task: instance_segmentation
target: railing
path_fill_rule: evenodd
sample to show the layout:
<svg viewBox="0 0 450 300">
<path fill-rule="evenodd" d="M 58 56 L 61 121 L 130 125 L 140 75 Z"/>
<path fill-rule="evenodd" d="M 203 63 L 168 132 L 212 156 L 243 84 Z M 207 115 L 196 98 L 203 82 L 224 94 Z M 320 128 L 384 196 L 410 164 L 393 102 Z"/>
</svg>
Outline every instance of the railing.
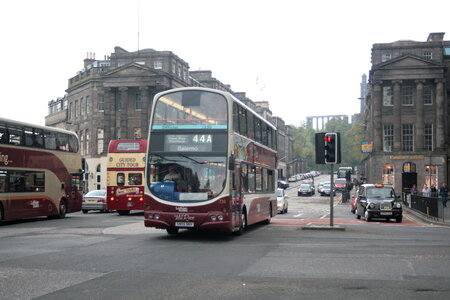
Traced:
<svg viewBox="0 0 450 300">
<path fill-rule="evenodd" d="M 440 210 L 439 209 L 439 205 L 442 206 L 442 201 L 441 201 L 436 197 L 427 197 L 419 195 L 410 195 L 411 202 L 410 203 L 410 207 L 415 210 L 423 213 L 428 216 L 438 218 L 442 217 L 439 214 Z"/>
</svg>

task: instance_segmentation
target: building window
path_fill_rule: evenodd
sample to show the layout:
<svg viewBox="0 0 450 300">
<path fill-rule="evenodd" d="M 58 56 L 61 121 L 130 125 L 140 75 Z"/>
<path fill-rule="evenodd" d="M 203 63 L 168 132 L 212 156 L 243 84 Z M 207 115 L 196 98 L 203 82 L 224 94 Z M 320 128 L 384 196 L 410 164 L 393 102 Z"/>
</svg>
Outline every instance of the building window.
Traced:
<svg viewBox="0 0 450 300">
<path fill-rule="evenodd" d="M 402 151 L 409 152 L 413 152 L 414 150 L 414 124 L 402 124 Z"/>
<path fill-rule="evenodd" d="M 89 96 L 86 96 L 86 115 L 89 115 L 90 113 L 90 109 Z"/>
<path fill-rule="evenodd" d="M 425 150 L 429 151 L 433 151 L 433 124 L 427 123 L 429 124 L 425 124 L 424 131 L 424 144 Z"/>
<path fill-rule="evenodd" d="M 72 119 L 73 119 L 73 103 L 70 103 L 69 106 L 69 118 Z"/>
<path fill-rule="evenodd" d="M 80 100 L 80 116 L 83 116 L 85 113 L 85 104 L 83 96 Z"/>
<path fill-rule="evenodd" d="M 142 108 L 142 100 L 141 95 L 140 93 L 136 93 L 135 96 L 135 110 L 141 110 Z"/>
<path fill-rule="evenodd" d="M 394 133 L 393 124 L 384 124 L 383 127 L 383 151 L 386 152 L 392 152 L 393 146 Z"/>
<path fill-rule="evenodd" d="M 411 86 L 402 86 L 401 93 L 402 105 L 413 105 L 413 87 Z"/>
<path fill-rule="evenodd" d="M 424 85 L 423 96 L 424 105 L 432 105 L 433 103 L 433 87 L 430 85 L 426 85 L 425 87 Z"/>
<path fill-rule="evenodd" d="M 394 185 L 394 166 L 391 164 L 385 164 L 383 167 L 382 183 L 385 184 L 389 184 Z"/>
<path fill-rule="evenodd" d="M 154 61 L 154 69 L 162 69 L 163 67 L 162 61 Z"/>
<path fill-rule="evenodd" d="M 75 103 L 75 108 L 74 106 L 75 114 L 75 118 L 79 117 L 78 116 L 78 109 L 79 105 L 78 104 L 78 100 L 76 100 Z"/>
<path fill-rule="evenodd" d="M 430 51 L 424 51 L 423 53 L 423 57 L 430 60 L 432 59 L 432 52 Z"/>
<path fill-rule="evenodd" d="M 122 128 L 118 127 L 116 129 L 116 139 L 121 139 L 121 129 Z"/>
<path fill-rule="evenodd" d="M 105 97 L 104 95 L 99 95 L 98 98 L 97 107 L 98 111 L 104 112 Z"/>
<path fill-rule="evenodd" d="M 84 138 L 83 131 L 81 131 L 79 132 L 80 140 L 80 145 L 81 151 L 81 155 L 85 155 L 84 146 Z"/>
<path fill-rule="evenodd" d="M 172 73 L 175 74 L 176 72 L 176 64 L 174 63 L 172 63 Z"/>
<path fill-rule="evenodd" d="M 104 129 L 102 128 L 98 128 L 97 131 L 97 154 L 102 154 L 104 150 Z"/>
<path fill-rule="evenodd" d="M 383 53 L 382 56 L 382 62 L 385 62 L 391 59 L 391 53 Z"/>
<path fill-rule="evenodd" d="M 429 186 L 429 187 L 433 187 L 433 186 L 437 189 L 439 188 L 437 174 L 437 166 L 433 165 L 426 165 L 425 168 L 425 184 Z M 437 197 L 437 195 L 435 194 L 433 195 L 432 193 L 431 197 Z"/>
<path fill-rule="evenodd" d="M 90 154 L 89 149 L 89 129 L 86 129 L 85 132 L 85 150 L 86 148 L 85 154 L 88 155 Z"/>
<path fill-rule="evenodd" d="M 450 56 L 450 47 L 445 47 L 444 50 L 444 55 L 446 56 Z"/>
<path fill-rule="evenodd" d="M 383 88 L 383 105 L 386 106 L 393 106 L 392 88 L 390 86 L 386 86 L 384 87 Z"/>
</svg>

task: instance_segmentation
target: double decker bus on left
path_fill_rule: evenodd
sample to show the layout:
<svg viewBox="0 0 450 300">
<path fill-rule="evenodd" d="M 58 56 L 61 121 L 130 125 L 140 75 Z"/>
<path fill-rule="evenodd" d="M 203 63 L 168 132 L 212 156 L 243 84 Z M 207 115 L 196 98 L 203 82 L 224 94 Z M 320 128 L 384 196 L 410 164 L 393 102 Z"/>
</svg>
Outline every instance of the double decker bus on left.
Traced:
<svg viewBox="0 0 450 300">
<path fill-rule="evenodd" d="M 18 121 L 0 118 L 0 222 L 10 220 L 42 216 L 65 218 L 66 213 L 81 211 L 82 200 L 82 176 L 81 171 L 82 161 L 79 149 L 79 142 L 76 134 L 66 130 L 51 127 L 35 125 Z"/>
</svg>

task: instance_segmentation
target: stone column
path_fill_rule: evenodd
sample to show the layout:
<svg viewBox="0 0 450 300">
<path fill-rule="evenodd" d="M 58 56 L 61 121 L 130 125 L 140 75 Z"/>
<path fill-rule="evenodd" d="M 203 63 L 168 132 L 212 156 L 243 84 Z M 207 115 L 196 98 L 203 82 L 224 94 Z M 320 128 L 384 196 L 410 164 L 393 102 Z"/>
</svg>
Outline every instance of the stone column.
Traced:
<svg viewBox="0 0 450 300">
<path fill-rule="evenodd" d="M 401 137 L 402 137 L 401 133 L 402 129 L 401 124 L 401 85 L 402 81 L 398 80 L 397 81 L 393 81 L 393 104 L 394 104 L 393 108 L 394 124 L 393 122 L 394 130 L 394 147 L 393 151 L 401 151 L 402 149 L 401 145 L 402 145 Z"/>
<path fill-rule="evenodd" d="M 436 82 L 436 136 L 435 144 L 437 149 L 442 149 L 445 145 L 445 117 L 444 119 L 445 112 L 444 99 L 445 101 L 444 94 L 444 82 L 442 79 L 438 79 L 434 82 Z"/>
<path fill-rule="evenodd" d="M 381 116 L 382 102 L 381 83 L 383 82 L 376 82 L 374 83 L 373 92 L 373 115 L 374 133 L 373 150 L 376 151 L 382 151 L 383 147 L 382 142 L 382 137 L 383 133 L 382 131 Z"/>
<path fill-rule="evenodd" d="M 104 100 L 104 121 L 103 125 L 104 129 L 104 136 L 105 142 L 115 138 L 115 112 L 114 96 L 114 92 L 112 88 L 105 88 L 100 92 L 99 97 L 103 94 Z M 96 136 L 97 128 L 93 128 L 94 132 L 90 133 L 92 137 Z M 95 147 L 95 154 L 97 150 L 97 144 Z"/>
<path fill-rule="evenodd" d="M 425 81 L 423 80 L 416 80 L 416 100 L 415 107 L 416 111 L 415 134 L 415 151 L 423 151 L 424 149 L 424 117 L 423 94 L 423 86 Z"/>
<path fill-rule="evenodd" d="M 141 113 L 141 138 L 143 139 L 147 139 L 150 115 L 148 114 L 149 110 L 149 106 L 151 105 L 151 100 L 149 97 L 149 88 L 147 87 L 139 87 L 139 91 L 141 95 L 142 106 Z"/>
<path fill-rule="evenodd" d="M 120 130 L 121 134 L 120 138 L 123 139 L 132 139 L 130 135 L 130 131 L 133 130 L 128 128 L 128 113 L 127 115 L 128 109 L 128 88 L 126 87 L 120 87 L 119 90 L 120 94 L 119 95 L 119 109 L 121 110 L 120 117 Z"/>
</svg>

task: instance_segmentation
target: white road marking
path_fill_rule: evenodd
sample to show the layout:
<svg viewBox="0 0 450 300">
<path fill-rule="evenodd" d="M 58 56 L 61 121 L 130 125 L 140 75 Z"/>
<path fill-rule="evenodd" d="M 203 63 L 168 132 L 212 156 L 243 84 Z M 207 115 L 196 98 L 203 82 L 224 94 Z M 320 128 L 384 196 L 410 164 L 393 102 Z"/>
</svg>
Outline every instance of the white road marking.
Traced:
<svg viewBox="0 0 450 300">
<path fill-rule="evenodd" d="M 326 214 L 322 216 L 321 215 L 320 219 L 324 219 L 328 214 Z"/>
</svg>

